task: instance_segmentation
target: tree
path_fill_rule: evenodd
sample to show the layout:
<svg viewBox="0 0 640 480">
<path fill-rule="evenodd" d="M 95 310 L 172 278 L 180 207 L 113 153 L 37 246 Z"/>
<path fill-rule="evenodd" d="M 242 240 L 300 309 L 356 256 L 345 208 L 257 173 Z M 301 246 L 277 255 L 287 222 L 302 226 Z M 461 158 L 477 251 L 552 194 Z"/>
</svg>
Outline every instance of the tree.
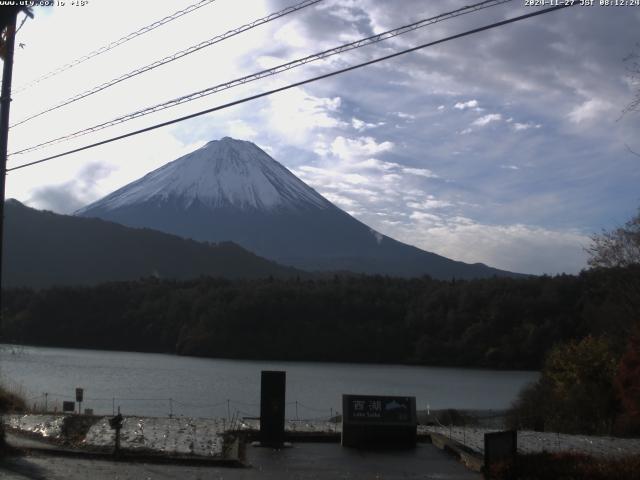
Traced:
<svg viewBox="0 0 640 480">
<path fill-rule="evenodd" d="M 616 303 L 626 311 L 626 316 L 636 324 L 636 328 L 640 333 L 640 208 L 637 214 L 622 226 L 608 232 L 604 231 L 600 234 L 591 236 L 592 244 L 586 249 L 590 257 L 587 263 L 593 268 L 601 268 L 609 270 L 608 274 L 609 280 L 606 287 L 616 299 Z"/>
<path fill-rule="evenodd" d="M 640 42 L 636 46 L 636 51 L 628 55 L 624 60 L 627 65 L 627 70 L 629 73 L 629 78 L 630 82 L 636 89 L 632 101 L 622 110 L 622 117 L 628 113 L 640 111 Z M 626 145 L 627 149 L 634 155 L 640 156 L 639 152 Z"/>
<path fill-rule="evenodd" d="M 555 403 L 549 411 L 554 428 L 571 432 L 600 433 L 605 432 L 611 427 L 618 405 L 613 384 L 618 362 L 611 351 L 609 343 L 606 339 L 589 336 L 578 342 L 573 341 L 553 349 L 547 357 L 542 374 L 543 380 L 549 386 L 550 402 Z"/>
<path fill-rule="evenodd" d="M 522 391 L 507 415 L 511 428 L 529 428 L 571 433 L 610 433 L 620 405 L 614 388 L 614 379 L 617 369 L 617 360 L 608 341 L 603 338 L 588 336 L 579 341 L 573 341 L 554 347 L 548 355 L 539 380 Z"/>
<path fill-rule="evenodd" d="M 627 70 L 629 73 L 631 84 L 637 87 L 633 100 L 624 108 L 623 115 L 627 113 L 640 110 L 640 43 L 636 45 L 637 49 L 636 51 L 628 55 L 624 60 L 627 65 Z"/>
<path fill-rule="evenodd" d="M 637 214 L 622 226 L 615 229 L 609 232 L 605 231 L 598 235 L 591 236 L 592 245 L 586 249 L 590 256 L 588 263 L 591 267 L 602 267 L 606 268 L 617 267 L 626 267 L 640 263 L 640 208 Z"/>
<path fill-rule="evenodd" d="M 633 337 L 630 342 L 628 350 L 622 358 L 617 372 L 615 384 L 623 407 L 626 413 L 634 420 L 640 420 L 640 337 Z"/>
</svg>

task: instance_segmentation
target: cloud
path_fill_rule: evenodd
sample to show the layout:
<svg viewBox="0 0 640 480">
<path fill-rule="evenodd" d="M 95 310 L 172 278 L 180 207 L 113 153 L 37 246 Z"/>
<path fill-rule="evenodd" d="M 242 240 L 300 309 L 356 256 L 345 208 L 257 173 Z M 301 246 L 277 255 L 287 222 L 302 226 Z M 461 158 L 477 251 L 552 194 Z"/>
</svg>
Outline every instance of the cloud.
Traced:
<svg viewBox="0 0 640 480">
<path fill-rule="evenodd" d="M 58 186 L 46 186 L 35 189 L 30 198 L 25 202 L 29 205 L 34 208 L 51 211 L 62 214 L 68 214 L 72 213 L 85 205 L 85 202 L 73 191 L 73 184 L 72 182 Z"/>
<path fill-rule="evenodd" d="M 461 110 L 464 110 L 468 108 L 477 108 L 479 104 L 477 100 L 473 99 L 466 102 L 457 102 L 454 106 L 453 108 Z"/>
<path fill-rule="evenodd" d="M 412 209 L 422 209 L 427 210 L 436 209 L 440 209 L 453 206 L 451 202 L 444 200 L 438 200 L 432 195 L 428 195 L 426 200 L 420 201 L 407 202 L 407 206 Z"/>
<path fill-rule="evenodd" d="M 436 215 L 419 211 L 415 211 L 410 214 L 409 218 L 413 220 L 417 220 L 424 223 L 441 225 L 442 221 L 441 217 Z"/>
<path fill-rule="evenodd" d="M 229 136 L 236 138 L 247 139 L 252 139 L 256 137 L 258 133 L 251 125 L 242 120 L 233 120 L 227 123 L 227 127 Z"/>
<path fill-rule="evenodd" d="M 372 137 L 346 138 L 342 136 L 338 136 L 331 144 L 331 152 L 335 155 L 345 160 L 352 160 L 356 158 L 364 156 L 368 157 L 390 151 L 394 146 L 393 142 L 386 141 L 378 142 Z"/>
<path fill-rule="evenodd" d="M 516 122 L 512 124 L 515 131 L 520 131 L 527 130 L 532 128 L 536 128 L 537 129 L 542 127 L 543 126 L 539 124 L 529 123 L 520 123 Z"/>
<path fill-rule="evenodd" d="M 421 212 L 413 212 L 410 218 L 415 222 L 403 226 L 404 233 L 400 239 L 447 257 L 471 263 L 480 262 L 505 270 L 538 274 L 575 273 L 586 267 L 586 254 L 583 247 L 588 244 L 589 237 L 574 231 L 554 230 L 536 226 L 517 224 L 505 226 L 477 223 L 466 217 L 452 217 L 446 220 L 442 217 Z"/>
<path fill-rule="evenodd" d="M 352 127 L 360 132 L 377 127 L 382 126 L 386 123 L 385 122 L 373 123 L 368 123 L 355 117 L 352 117 L 351 122 Z"/>
<path fill-rule="evenodd" d="M 261 113 L 268 123 L 269 130 L 273 130 L 291 144 L 306 145 L 317 130 L 323 130 L 346 126 L 346 123 L 340 119 L 339 113 L 342 102 L 340 96 L 328 97 L 315 96 L 298 87 L 288 91 L 287 95 L 277 95 L 269 97 L 269 107 Z"/>
<path fill-rule="evenodd" d="M 373 158 L 369 158 L 369 159 L 355 163 L 353 164 L 353 168 L 373 169 L 378 171 L 387 172 L 391 170 L 398 169 L 402 168 L 400 164 L 392 162 L 387 162 L 383 161 Z"/>
<path fill-rule="evenodd" d="M 485 126 L 490 123 L 496 121 L 498 121 L 502 119 L 502 115 L 494 113 L 495 114 L 488 114 L 481 117 L 477 119 L 473 122 L 472 123 L 473 126 Z"/>
<path fill-rule="evenodd" d="M 576 107 L 570 112 L 568 116 L 573 123 L 582 123 L 586 121 L 594 120 L 599 118 L 599 116 L 611 108 L 610 102 L 599 99 L 590 99 Z"/>
<path fill-rule="evenodd" d="M 84 206 L 95 198 L 96 194 L 95 190 L 99 181 L 109 176 L 112 172 L 113 168 L 97 162 L 86 165 L 80 172 L 77 178 L 67 182 L 57 185 L 49 185 L 33 189 L 30 196 L 25 203 L 34 208 L 48 210 L 62 214 L 70 214 Z"/>
<path fill-rule="evenodd" d="M 416 168 L 404 167 L 406 168 L 402 168 L 402 172 L 412 175 L 416 175 L 428 178 L 438 178 L 438 176 L 428 169 Z"/>
</svg>

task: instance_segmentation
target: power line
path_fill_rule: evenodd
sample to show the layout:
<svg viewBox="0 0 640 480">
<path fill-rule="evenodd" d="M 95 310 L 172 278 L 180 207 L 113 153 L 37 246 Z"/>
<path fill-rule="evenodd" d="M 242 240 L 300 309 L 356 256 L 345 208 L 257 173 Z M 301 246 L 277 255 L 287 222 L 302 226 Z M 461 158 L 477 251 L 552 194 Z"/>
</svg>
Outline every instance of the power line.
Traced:
<svg viewBox="0 0 640 480">
<path fill-rule="evenodd" d="M 27 117 L 16 123 L 10 127 L 13 128 L 45 114 L 63 107 L 99 92 L 131 78 L 154 69 L 161 66 L 179 59 L 244 32 L 320 2 L 323 0 L 306 0 L 302 2 L 266 16 L 247 24 L 182 50 L 115 78 L 69 98 L 40 112 Z"/>
<path fill-rule="evenodd" d="M 21 154 L 40 149 L 47 146 L 80 137 L 122 123 L 185 103 L 228 89 L 290 70 L 312 62 L 327 58 L 334 55 L 384 41 L 409 32 L 440 22 L 512 1 L 513 0 L 486 0 L 478 3 L 415 22 L 411 24 L 387 31 L 301 58 L 264 70 L 217 85 L 127 114 L 105 122 L 13 152 L 9 156 Z"/>
<path fill-rule="evenodd" d="M 81 147 L 7 169 L 7 172 L 24 168 L 82 151 L 140 134 L 193 118 L 241 104 L 320 80 L 328 78 L 403 55 L 409 53 L 432 46 L 502 26 L 519 21 L 580 4 L 576 3 L 551 7 L 470 30 L 457 34 L 381 57 L 338 70 L 257 94 L 204 110 L 157 124 Z"/>
<path fill-rule="evenodd" d="M 143 27 L 136 31 L 122 37 L 89 53 L 55 69 L 31 81 L 15 90 L 14 94 L 19 93 L 37 84 L 63 72 L 88 60 L 117 47 L 137 37 L 147 33 L 163 25 L 216 1 L 217 0 L 200 0 L 200 1 L 148 25 Z"/>
</svg>

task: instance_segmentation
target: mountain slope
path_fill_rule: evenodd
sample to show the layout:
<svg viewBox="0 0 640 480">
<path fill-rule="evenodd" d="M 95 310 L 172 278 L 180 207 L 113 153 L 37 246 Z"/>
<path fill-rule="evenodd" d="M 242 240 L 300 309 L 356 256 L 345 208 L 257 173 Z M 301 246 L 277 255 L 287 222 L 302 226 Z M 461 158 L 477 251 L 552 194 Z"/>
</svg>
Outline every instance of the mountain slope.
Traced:
<svg viewBox="0 0 640 480">
<path fill-rule="evenodd" d="M 202 241 L 233 241 L 255 253 L 283 264 L 310 270 L 349 270 L 354 272 L 410 276 L 430 275 L 435 278 L 475 278 L 516 275 L 483 265 L 458 262 L 402 243 L 376 232 L 332 204 L 252 143 L 224 137 L 169 163 L 77 212 L 80 216 L 100 218 L 136 227 L 146 227 Z"/>
<path fill-rule="evenodd" d="M 232 243 L 210 245 L 147 229 L 135 229 L 97 219 L 81 218 L 34 210 L 14 200 L 7 200 L 5 207 L 5 230 L 3 272 L 4 286 L 46 287 L 56 285 L 84 285 L 116 280 L 134 280 L 141 277 L 156 276 L 161 278 L 188 279 L 203 275 L 237 278 L 290 277 L 300 273 L 294 269 L 281 266 L 257 256 Z"/>
</svg>

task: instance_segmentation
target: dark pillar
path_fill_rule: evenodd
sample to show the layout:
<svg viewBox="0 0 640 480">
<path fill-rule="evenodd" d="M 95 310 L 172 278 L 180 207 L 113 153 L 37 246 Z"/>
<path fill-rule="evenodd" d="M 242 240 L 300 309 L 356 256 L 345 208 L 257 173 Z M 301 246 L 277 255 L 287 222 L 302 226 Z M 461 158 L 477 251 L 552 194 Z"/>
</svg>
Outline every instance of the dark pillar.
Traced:
<svg viewBox="0 0 640 480">
<path fill-rule="evenodd" d="M 261 371 L 261 394 L 260 417 L 260 441 L 262 445 L 273 446 L 277 447 L 283 445 L 284 440 L 285 406 L 286 372 L 282 371 Z"/>
<path fill-rule="evenodd" d="M 13 65 L 13 61 L 16 26 L 16 20 L 18 11 L 16 8 L 6 26 L 6 39 L 4 55 L 3 75 L 2 80 L 3 82 L 0 97 L 0 292 L 2 287 L 3 245 L 4 207 L 5 193 L 6 168 L 8 145 L 9 117 Z M 0 295 L 0 329 L 2 326 L 2 300 Z"/>
</svg>

